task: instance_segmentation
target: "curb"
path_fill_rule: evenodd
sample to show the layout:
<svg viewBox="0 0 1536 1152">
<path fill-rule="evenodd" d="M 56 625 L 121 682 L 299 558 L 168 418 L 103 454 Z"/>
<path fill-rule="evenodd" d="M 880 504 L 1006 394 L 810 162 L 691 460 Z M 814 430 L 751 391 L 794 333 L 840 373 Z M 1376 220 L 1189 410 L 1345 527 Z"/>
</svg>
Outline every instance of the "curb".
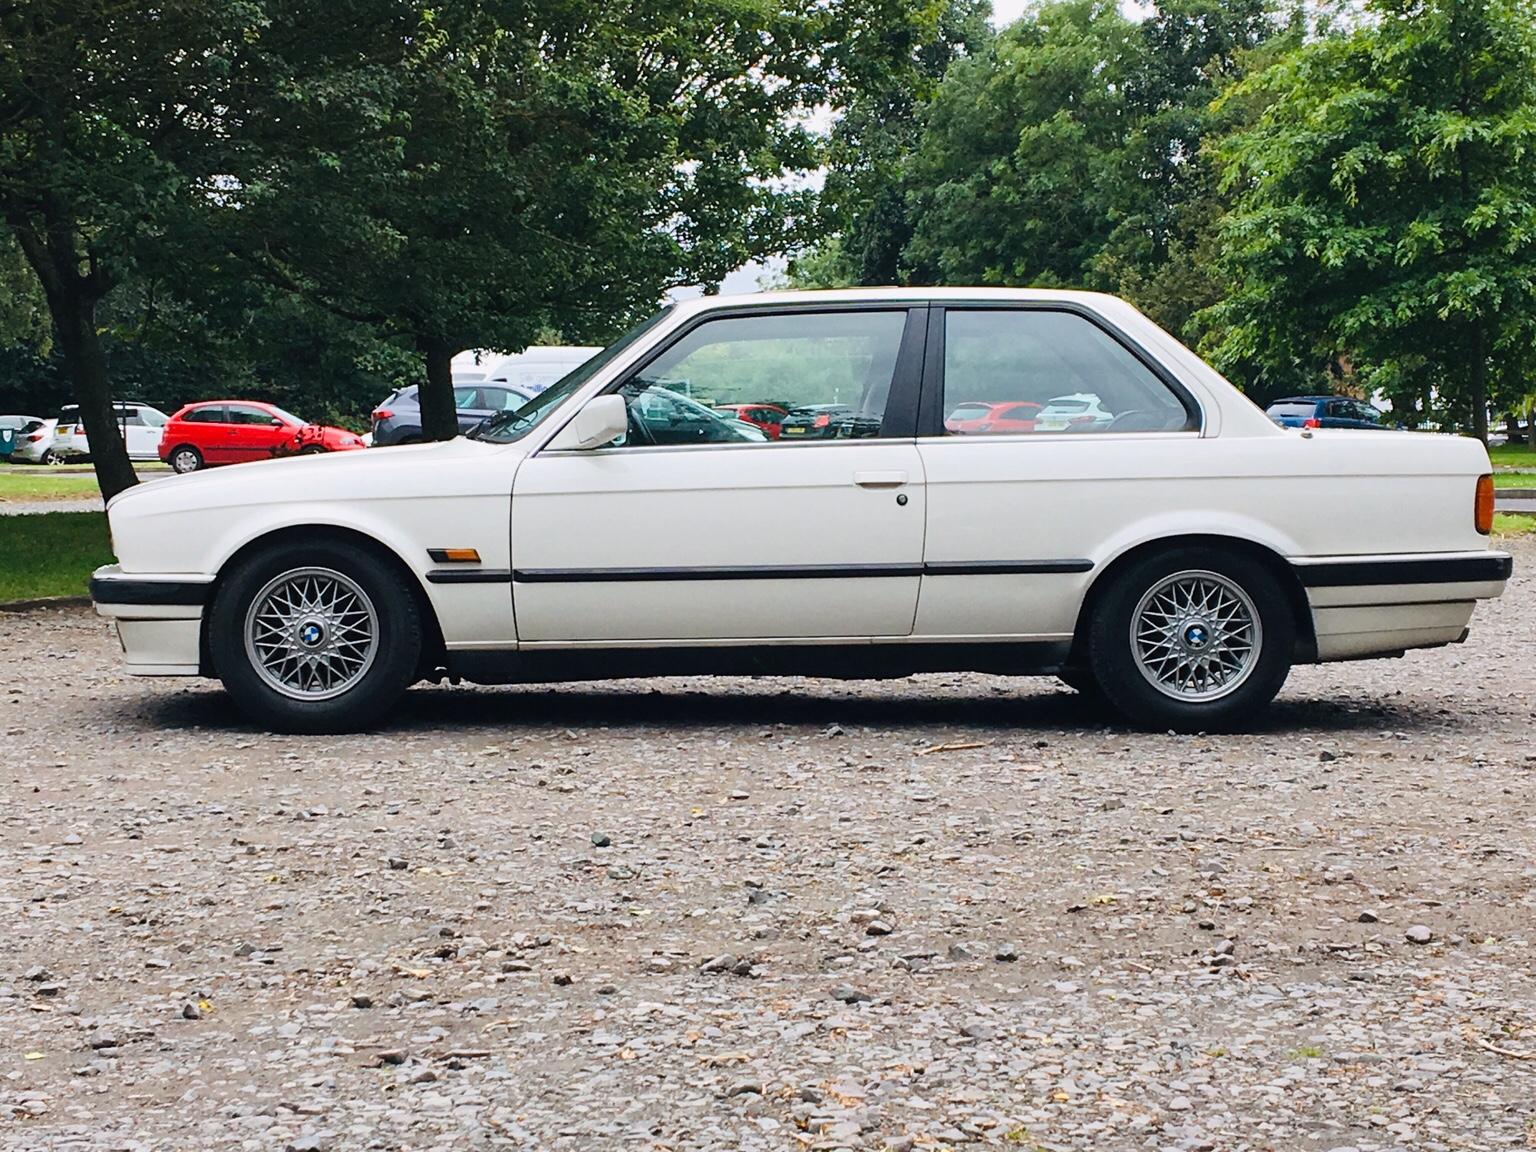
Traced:
<svg viewBox="0 0 1536 1152">
<path fill-rule="evenodd" d="M 89 596 L 62 596 L 27 599 L 4 602 L 0 602 L 0 612 L 18 613 L 49 608 L 65 608 L 90 606 L 93 602 Z"/>
<path fill-rule="evenodd" d="M 1500 498 L 1525 500 L 1536 499 L 1536 488 L 1495 488 L 1495 500 Z"/>
</svg>

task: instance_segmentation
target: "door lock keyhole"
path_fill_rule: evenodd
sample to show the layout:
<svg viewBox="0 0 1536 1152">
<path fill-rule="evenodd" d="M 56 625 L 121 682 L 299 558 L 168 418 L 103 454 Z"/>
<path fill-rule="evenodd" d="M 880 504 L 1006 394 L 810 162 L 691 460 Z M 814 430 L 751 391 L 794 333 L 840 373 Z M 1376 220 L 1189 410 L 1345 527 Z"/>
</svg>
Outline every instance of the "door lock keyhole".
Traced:
<svg viewBox="0 0 1536 1152">
<path fill-rule="evenodd" d="M 908 496 L 905 494 L 898 494 L 896 497 L 896 502 L 898 506 L 906 506 L 908 502 Z"/>
</svg>

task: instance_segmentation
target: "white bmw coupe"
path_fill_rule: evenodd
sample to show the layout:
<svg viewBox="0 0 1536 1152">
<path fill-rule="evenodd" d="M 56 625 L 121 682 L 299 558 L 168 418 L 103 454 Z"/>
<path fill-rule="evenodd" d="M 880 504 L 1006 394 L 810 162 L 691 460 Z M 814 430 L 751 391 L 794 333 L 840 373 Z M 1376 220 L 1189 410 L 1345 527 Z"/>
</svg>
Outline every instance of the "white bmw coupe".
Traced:
<svg viewBox="0 0 1536 1152">
<path fill-rule="evenodd" d="M 1463 640 L 1477 600 L 1502 594 L 1511 557 L 1488 549 L 1493 497 L 1487 452 L 1475 440 L 1412 433 L 1285 430 L 1175 340 L 1121 300 L 1071 291 L 893 289 L 709 298 L 671 305 L 528 403 L 451 442 L 277 461 L 148 482 L 115 498 L 108 509 L 117 563 L 93 575 L 96 610 L 116 621 L 131 674 L 215 676 L 259 723 L 297 733 L 353 730 L 379 721 L 414 680 L 443 678 L 499 683 L 689 674 L 784 674 L 867 678 L 953 670 L 1055 675 L 1148 726 L 1207 731 L 1242 725 L 1274 697 L 1294 663 L 1382 657 Z M 960 407 L 1014 403 L 1044 406 L 1065 395 L 1085 402 L 1094 419 L 991 435 L 946 432 L 946 416 Z M 793 438 L 722 417 L 711 406 L 758 404 L 820 412 Z"/>
</svg>

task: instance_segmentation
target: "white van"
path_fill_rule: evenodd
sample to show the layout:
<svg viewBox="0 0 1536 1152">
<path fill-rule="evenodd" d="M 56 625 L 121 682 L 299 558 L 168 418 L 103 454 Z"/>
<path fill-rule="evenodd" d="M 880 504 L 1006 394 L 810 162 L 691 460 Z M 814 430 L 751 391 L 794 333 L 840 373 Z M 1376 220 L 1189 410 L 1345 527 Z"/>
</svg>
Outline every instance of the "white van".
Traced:
<svg viewBox="0 0 1536 1152">
<path fill-rule="evenodd" d="M 485 350 L 468 351 L 454 357 L 452 368 L 454 384 L 507 383 L 515 390 L 537 395 L 601 350 L 596 347 L 570 346 L 535 346 L 516 354 L 506 354 Z"/>
</svg>

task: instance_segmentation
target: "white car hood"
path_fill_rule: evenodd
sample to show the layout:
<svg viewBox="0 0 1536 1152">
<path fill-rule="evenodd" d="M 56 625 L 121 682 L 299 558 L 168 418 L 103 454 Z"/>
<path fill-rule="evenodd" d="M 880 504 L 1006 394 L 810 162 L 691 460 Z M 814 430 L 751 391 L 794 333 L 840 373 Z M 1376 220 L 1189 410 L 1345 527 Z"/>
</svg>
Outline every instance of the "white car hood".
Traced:
<svg viewBox="0 0 1536 1152">
<path fill-rule="evenodd" d="M 244 506 L 335 499 L 381 499 L 422 496 L 485 495 L 497 490 L 503 469 L 509 478 L 524 453 L 517 444 L 502 445 L 458 438 L 453 441 L 283 458 L 204 470 L 185 475 L 172 475 L 141 483 L 115 496 L 107 508 L 115 516 L 157 515 L 184 509 L 236 508 Z M 510 495 L 510 482 L 500 491 Z"/>
</svg>

